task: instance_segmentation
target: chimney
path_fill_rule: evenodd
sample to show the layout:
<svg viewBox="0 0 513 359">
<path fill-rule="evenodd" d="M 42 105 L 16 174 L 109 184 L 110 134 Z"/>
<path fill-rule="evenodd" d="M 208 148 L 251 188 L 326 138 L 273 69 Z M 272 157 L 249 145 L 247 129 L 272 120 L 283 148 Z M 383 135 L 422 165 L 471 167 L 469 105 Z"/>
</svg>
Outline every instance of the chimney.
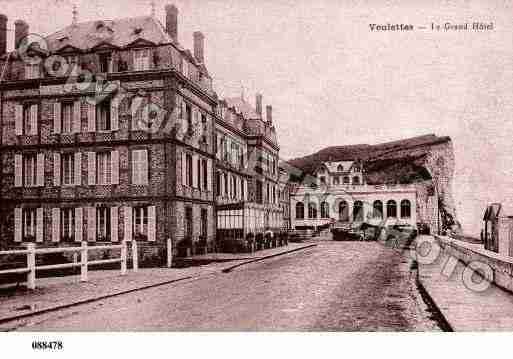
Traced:
<svg viewBox="0 0 513 359">
<path fill-rule="evenodd" d="M 21 44 L 22 41 L 27 41 L 27 37 L 29 33 L 29 26 L 25 21 L 21 20 L 16 20 L 15 23 L 15 48 L 18 49 Z"/>
<path fill-rule="evenodd" d="M 262 94 L 258 93 L 256 95 L 256 113 L 262 117 Z"/>
<path fill-rule="evenodd" d="M 272 107 L 271 105 L 267 105 L 266 108 L 267 120 L 271 125 L 272 123 Z"/>
<path fill-rule="evenodd" d="M 165 6 L 166 18 L 166 31 L 175 42 L 177 42 L 178 38 L 178 10 L 175 5 L 167 5 Z"/>
<path fill-rule="evenodd" d="M 201 32 L 197 31 L 193 33 L 194 51 L 194 56 L 196 60 L 200 63 L 204 63 L 204 36 Z"/>
<path fill-rule="evenodd" d="M 5 54 L 7 50 L 7 25 L 8 19 L 6 15 L 0 14 L 0 56 Z"/>
</svg>

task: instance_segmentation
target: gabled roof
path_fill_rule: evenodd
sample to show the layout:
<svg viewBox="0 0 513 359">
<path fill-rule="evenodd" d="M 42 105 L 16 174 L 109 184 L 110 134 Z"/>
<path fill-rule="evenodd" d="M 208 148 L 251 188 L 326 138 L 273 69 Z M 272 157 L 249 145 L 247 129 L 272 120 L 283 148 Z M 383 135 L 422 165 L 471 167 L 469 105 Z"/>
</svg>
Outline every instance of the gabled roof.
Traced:
<svg viewBox="0 0 513 359">
<path fill-rule="evenodd" d="M 54 52 L 66 46 L 71 46 L 83 50 L 89 50 L 101 44 L 109 44 L 116 47 L 124 47 L 140 39 L 157 44 L 164 44 L 173 42 L 170 36 L 165 32 L 163 27 L 158 20 L 150 16 L 135 17 L 110 20 L 100 20 L 84 22 L 70 25 L 46 37 L 50 51 Z"/>
<path fill-rule="evenodd" d="M 342 171 L 344 172 L 348 172 L 351 168 L 353 165 L 354 161 L 330 161 L 324 163 L 330 173 L 340 172 L 338 169 L 339 164 L 343 168 Z"/>
</svg>

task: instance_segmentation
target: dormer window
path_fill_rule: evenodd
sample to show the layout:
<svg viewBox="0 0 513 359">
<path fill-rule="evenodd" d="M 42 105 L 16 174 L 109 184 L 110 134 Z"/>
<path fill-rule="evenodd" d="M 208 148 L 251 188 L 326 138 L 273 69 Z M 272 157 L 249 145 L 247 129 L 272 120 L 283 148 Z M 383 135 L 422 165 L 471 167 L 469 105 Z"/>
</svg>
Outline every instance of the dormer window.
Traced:
<svg viewBox="0 0 513 359">
<path fill-rule="evenodd" d="M 100 55 L 99 53 L 99 58 L 100 72 L 103 73 L 108 73 L 112 72 L 112 58 L 110 53 L 101 53 Z"/>
<path fill-rule="evenodd" d="M 28 63 L 25 66 L 25 78 L 28 79 L 36 79 L 40 77 L 40 72 L 39 63 L 34 64 Z"/>
<path fill-rule="evenodd" d="M 148 49 L 141 49 L 139 50 L 135 50 L 134 53 L 134 70 L 137 71 L 145 71 L 150 69 L 150 50 Z"/>
<path fill-rule="evenodd" d="M 339 172 L 342 172 L 344 169 L 342 165 L 340 165 L 337 167 L 337 171 Z"/>
</svg>

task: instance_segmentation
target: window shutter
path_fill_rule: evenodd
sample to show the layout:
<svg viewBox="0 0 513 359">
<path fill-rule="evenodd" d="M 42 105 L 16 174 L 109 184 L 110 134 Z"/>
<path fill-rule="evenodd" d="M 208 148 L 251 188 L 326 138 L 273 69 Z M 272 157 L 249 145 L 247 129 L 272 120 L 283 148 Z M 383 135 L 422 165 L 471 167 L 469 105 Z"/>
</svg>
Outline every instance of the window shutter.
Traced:
<svg viewBox="0 0 513 359">
<path fill-rule="evenodd" d="M 79 207 L 78 207 L 76 208 L 75 209 L 75 240 L 76 242 L 80 242 L 82 241 L 83 231 L 83 209 Z"/>
<path fill-rule="evenodd" d="M 144 150 L 140 152 L 139 162 L 140 160 L 140 179 L 142 184 L 148 184 L 149 177 L 148 168 L 148 154 L 147 150 Z"/>
<path fill-rule="evenodd" d="M 19 104 L 16 104 L 15 107 L 15 134 L 18 135 L 22 135 L 23 133 L 23 106 Z"/>
<path fill-rule="evenodd" d="M 37 208 L 36 211 L 36 242 L 43 242 L 44 227 L 43 226 L 43 208 Z"/>
<path fill-rule="evenodd" d="M 52 242 L 59 242 L 60 240 L 60 208 L 52 208 Z"/>
<path fill-rule="evenodd" d="M 72 132 L 75 133 L 80 133 L 81 131 L 81 101 L 79 100 L 74 102 L 73 115 L 73 119 Z"/>
<path fill-rule="evenodd" d="M 61 107 L 61 103 L 59 102 L 57 102 L 53 104 L 53 117 L 54 133 L 61 133 Z"/>
<path fill-rule="evenodd" d="M 15 154 L 14 157 L 15 164 L 14 165 L 14 186 L 17 187 L 21 187 L 22 185 L 22 169 L 23 163 L 21 154 Z"/>
<path fill-rule="evenodd" d="M 131 158 L 132 164 L 131 162 L 132 168 L 132 184 L 138 184 L 139 182 L 139 174 L 138 176 L 139 170 L 139 151 L 135 150 L 131 152 Z"/>
<path fill-rule="evenodd" d="M 248 199 L 248 184 L 246 179 L 244 179 L 244 200 L 247 201 Z"/>
<path fill-rule="evenodd" d="M 95 241 L 96 239 L 96 214 L 95 207 L 87 207 L 87 240 L 90 241 Z"/>
<path fill-rule="evenodd" d="M 111 184 L 119 184 L 119 151 L 111 151 Z"/>
<path fill-rule="evenodd" d="M 81 185 L 82 169 L 81 163 L 82 153 L 77 151 L 74 155 L 74 184 L 77 185 Z"/>
<path fill-rule="evenodd" d="M 116 132 L 119 128 L 119 97 L 117 96 L 112 99 L 111 104 L 111 129 Z"/>
<path fill-rule="evenodd" d="M 61 176 L 61 162 L 60 153 L 58 152 L 54 152 L 53 155 L 53 174 L 54 186 L 60 186 Z"/>
<path fill-rule="evenodd" d="M 95 132 L 96 130 L 96 105 L 88 103 L 88 132 Z"/>
<path fill-rule="evenodd" d="M 207 191 L 212 191 L 212 163 L 211 159 L 207 159 Z"/>
<path fill-rule="evenodd" d="M 124 206 L 126 207 L 123 207 L 124 227 L 124 241 L 131 241 L 132 239 L 132 208 L 128 206 Z"/>
<path fill-rule="evenodd" d="M 156 239 L 156 207 L 154 206 L 149 206 L 148 209 L 148 241 L 155 241 Z"/>
<path fill-rule="evenodd" d="M 186 164 L 186 153 L 184 152 L 182 152 L 181 165 L 182 181 L 182 185 L 185 186 L 187 185 L 187 181 Z"/>
<path fill-rule="evenodd" d="M 22 242 L 22 208 L 14 208 L 14 241 L 17 242 Z"/>
<path fill-rule="evenodd" d="M 95 185 L 96 183 L 96 153 L 94 152 L 88 152 L 88 185 Z"/>
<path fill-rule="evenodd" d="M 198 188 L 198 179 L 199 175 L 197 169 L 198 169 L 197 164 L 198 160 L 199 160 L 197 155 L 195 153 L 192 157 L 192 176 L 193 178 L 192 185 L 194 188 Z"/>
<path fill-rule="evenodd" d="M 111 222 L 111 242 L 118 242 L 118 207 L 112 207 L 110 208 Z"/>
<path fill-rule="evenodd" d="M 39 153 L 37 154 L 36 167 L 36 186 L 44 186 L 44 153 Z"/>
<path fill-rule="evenodd" d="M 141 121 L 138 121 L 137 111 L 141 101 L 140 102 L 140 98 L 136 97 L 133 97 L 131 101 L 131 105 L 132 123 L 132 130 L 139 130 L 139 122 Z"/>
<path fill-rule="evenodd" d="M 38 106 L 37 104 L 33 104 L 30 108 L 30 112 L 31 130 L 30 135 L 37 135 L 38 133 Z"/>
</svg>

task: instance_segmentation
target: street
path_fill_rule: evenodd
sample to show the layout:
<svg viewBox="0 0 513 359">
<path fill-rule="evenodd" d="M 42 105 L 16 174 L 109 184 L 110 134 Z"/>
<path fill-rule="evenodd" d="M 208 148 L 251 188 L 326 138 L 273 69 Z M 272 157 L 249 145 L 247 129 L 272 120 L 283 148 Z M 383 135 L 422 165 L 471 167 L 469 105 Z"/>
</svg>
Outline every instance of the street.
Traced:
<svg viewBox="0 0 513 359">
<path fill-rule="evenodd" d="M 150 330 L 169 331 L 182 330 L 254 331 L 301 330 L 344 331 L 407 331 L 440 330 L 418 292 L 410 260 L 397 249 L 388 248 L 377 242 L 346 242 L 318 241 L 319 246 L 240 267 L 228 273 L 218 273 L 191 280 L 140 291 L 92 303 L 3 324 L 0 330 L 51 331 L 143 331 Z"/>
</svg>

